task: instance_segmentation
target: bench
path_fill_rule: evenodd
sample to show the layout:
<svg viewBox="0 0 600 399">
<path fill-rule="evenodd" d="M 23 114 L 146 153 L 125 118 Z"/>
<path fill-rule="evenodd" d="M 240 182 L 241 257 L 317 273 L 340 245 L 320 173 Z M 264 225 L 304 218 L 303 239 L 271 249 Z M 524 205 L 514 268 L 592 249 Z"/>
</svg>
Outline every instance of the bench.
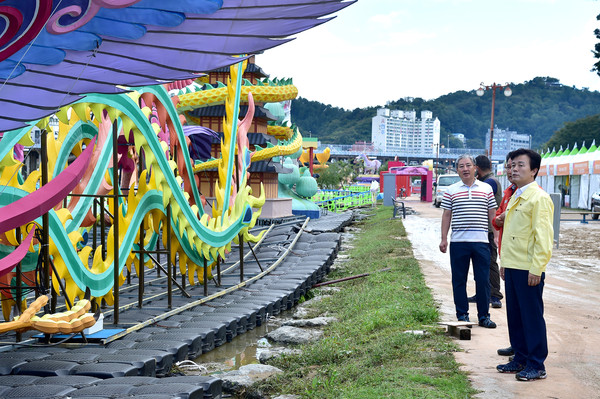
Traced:
<svg viewBox="0 0 600 399">
<path fill-rule="evenodd" d="M 403 201 L 402 201 L 398 198 L 392 198 L 393 206 L 393 218 L 395 218 L 397 214 L 398 210 L 401 210 L 403 219 L 407 218 L 406 217 L 406 211 L 405 206 Z"/>
<path fill-rule="evenodd" d="M 580 219 L 563 219 L 562 216 L 565 215 L 579 215 L 582 217 L 581 222 L 583 224 L 588 224 L 588 222 L 585 217 L 591 215 L 594 220 L 598 219 L 598 215 L 600 215 L 600 212 L 586 211 L 567 211 L 565 212 L 561 212 L 561 221 L 577 221 Z"/>
</svg>

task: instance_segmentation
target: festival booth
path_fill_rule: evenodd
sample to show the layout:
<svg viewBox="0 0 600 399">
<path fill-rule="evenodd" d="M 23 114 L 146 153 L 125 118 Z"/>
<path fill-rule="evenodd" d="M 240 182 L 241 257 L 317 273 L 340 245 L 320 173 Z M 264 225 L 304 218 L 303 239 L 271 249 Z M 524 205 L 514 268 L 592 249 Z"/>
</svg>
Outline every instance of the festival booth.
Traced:
<svg viewBox="0 0 600 399">
<path fill-rule="evenodd" d="M 411 195 L 412 193 L 410 180 L 410 176 L 397 175 L 394 179 L 390 180 L 395 183 L 395 188 L 392 190 L 394 197 L 400 197 L 400 194 L 404 188 L 404 196 L 406 197 Z M 388 161 L 388 171 L 380 171 L 378 179 L 380 183 L 380 192 L 384 194 L 384 190 L 385 182 L 384 175 L 390 173 L 390 169 L 395 168 L 403 167 L 407 164 L 401 161 Z M 388 182 L 390 181 L 388 178 Z"/>
<path fill-rule="evenodd" d="M 541 187 L 548 193 L 561 193 L 561 205 L 571 208 L 590 209 L 591 195 L 600 189 L 600 151 L 596 146 L 594 141 L 589 149 L 583 144 L 581 149 L 577 149 L 577 143 L 572 150 L 560 148 L 558 152 L 554 150 L 543 155 L 540 169 L 537 180 Z"/>
<path fill-rule="evenodd" d="M 399 197 L 400 192 L 404 188 L 405 196 L 411 195 L 411 176 L 421 176 L 421 188 L 420 193 L 421 197 L 421 201 L 428 202 L 432 202 L 432 187 L 433 175 L 431 170 L 424 166 L 419 166 L 415 167 L 411 166 L 390 166 L 388 171 L 380 172 L 380 182 L 389 181 L 395 182 L 396 187 L 394 191 L 395 197 Z M 386 178 L 386 175 L 394 175 L 395 179 Z M 381 183 L 381 189 L 384 193 L 384 183 Z M 388 165 L 392 163 L 393 162 L 389 162 Z"/>
</svg>

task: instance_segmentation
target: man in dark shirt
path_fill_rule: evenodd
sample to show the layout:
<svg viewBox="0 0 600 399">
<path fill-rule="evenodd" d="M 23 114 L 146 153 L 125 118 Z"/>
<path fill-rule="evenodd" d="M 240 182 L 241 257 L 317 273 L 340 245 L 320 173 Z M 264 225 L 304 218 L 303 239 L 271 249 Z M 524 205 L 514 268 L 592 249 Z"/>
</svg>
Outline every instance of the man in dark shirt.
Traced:
<svg viewBox="0 0 600 399">
<path fill-rule="evenodd" d="M 491 295 L 490 302 L 493 308 L 502 308 L 502 303 L 503 295 L 500 290 L 500 282 L 499 267 L 497 262 L 498 250 L 497 244 L 494 239 L 494 229 L 490 222 L 488 226 L 488 231 L 489 247 L 491 259 L 490 264 L 490 291 Z M 486 155 L 480 155 L 475 158 L 475 162 L 477 173 L 477 179 L 490 185 L 493 191 L 496 203 L 500 204 L 503 195 L 501 184 L 494 176 L 491 170 L 491 161 Z M 469 302 L 476 302 L 476 296 L 469 297 Z"/>
</svg>

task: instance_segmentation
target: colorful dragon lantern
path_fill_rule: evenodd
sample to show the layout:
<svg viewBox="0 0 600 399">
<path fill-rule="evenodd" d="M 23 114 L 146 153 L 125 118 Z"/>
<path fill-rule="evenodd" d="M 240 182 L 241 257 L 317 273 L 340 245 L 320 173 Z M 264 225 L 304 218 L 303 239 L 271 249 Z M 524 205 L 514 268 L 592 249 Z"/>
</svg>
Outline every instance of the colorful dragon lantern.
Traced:
<svg viewBox="0 0 600 399">
<path fill-rule="evenodd" d="M 251 162 L 299 152 L 302 139 L 297 129 L 272 128 L 279 142 L 250 152 L 245 135 L 252 115 L 238 122 L 239 102 L 268 101 L 274 89 L 295 98 L 297 91 L 290 83 L 265 81 L 257 85 L 243 84 L 244 53 L 258 53 L 291 39 L 276 39 L 306 30 L 325 21 L 318 18 L 353 3 L 336 1 L 329 5 L 292 1 L 274 8 L 271 2 L 259 0 L 248 7 L 242 0 L 200 0 L 165 2 L 131 0 L 99 1 L 5 0 L 0 8 L 0 79 L 0 130 L 4 132 L 0 144 L 0 273 L 2 309 L 6 320 L 15 304 L 24 312 L 14 329 L 34 328 L 42 300 L 33 303 L 28 314 L 24 298 L 42 282 L 35 273 L 43 247 L 54 269 L 50 281 L 55 292 L 63 292 L 73 312 L 67 317 L 71 327 L 64 325 L 56 331 L 74 331 L 90 323 L 85 296 L 113 305 L 116 286 L 125 282 L 125 270 L 141 274 L 143 268 L 154 266 L 146 257 L 142 262 L 139 251 L 153 249 L 160 238 L 172 248 L 171 261 L 178 259 L 180 271 L 192 285 L 211 277 L 211 266 L 218 257 L 225 258 L 233 242 L 259 240 L 249 230 L 254 226 L 264 203 L 264 192 L 253 193 L 248 184 L 248 167 Z M 197 163 L 190 154 L 189 145 L 198 133 L 185 128 L 186 107 L 199 106 L 201 102 L 224 102 L 226 111 L 220 158 Z M 59 135 L 47 134 L 46 157 L 41 168 L 22 176 L 19 148 L 32 145 L 31 130 L 37 128 L 47 131 L 52 113 L 60 119 Z M 232 84 L 205 91 L 215 97 L 201 100 L 190 88 L 204 71 L 231 65 Z M 94 211 L 94 196 L 104 196 L 113 214 L 105 217 L 111 226 L 105 246 L 91 246 L 87 240 L 99 216 Z M 219 175 L 217 199 L 208 213 L 204 196 L 198 190 L 197 173 L 215 167 Z M 173 100 L 161 83 L 179 80 L 168 88 L 190 90 Z M 248 31 L 248 26 L 269 20 L 260 36 Z M 17 281 L 21 281 L 21 303 L 17 303 Z M 281 18 L 286 24 L 271 24 Z M 147 26 L 161 26 L 153 31 Z M 207 40 L 197 40 L 201 33 Z"/>
</svg>

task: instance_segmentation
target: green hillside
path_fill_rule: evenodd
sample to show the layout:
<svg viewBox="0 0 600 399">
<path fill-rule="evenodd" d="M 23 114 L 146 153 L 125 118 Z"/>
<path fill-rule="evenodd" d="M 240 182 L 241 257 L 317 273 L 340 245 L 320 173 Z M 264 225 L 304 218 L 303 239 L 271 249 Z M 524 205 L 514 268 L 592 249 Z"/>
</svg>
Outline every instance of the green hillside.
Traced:
<svg viewBox="0 0 600 399">
<path fill-rule="evenodd" d="M 544 148 L 554 134 L 564 127 L 566 123 L 600 114 L 600 92 L 561 85 L 558 79 L 547 77 L 537 77 L 524 83 L 510 85 L 513 93 L 511 97 L 506 97 L 498 90 L 496 95 L 495 124 L 500 128 L 514 130 L 518 133 L 532 135 L 533 148 Z M 473 148 L 484 148 L 485 135 L 490 126 L 491 92 L 487 91 L 483 97 L 477 97 L 475 90 L 454 92 L 432 100 L 425 100 L 421 98 L 403 99 L 380 105 L 395 110 L 429 110 L 441 121 L 441 141 L 446 144 L 449 133 L 463 133 L 467 139 L 467 146 Z M 347 110 L 300 98 L 292 102 L 292 121 L 298 125 L 303 134 L 318 138 L 324 143 L 351 144 L 357 141 L 371 141 L 371 118 L 375 116 L 378 107 Z M 578 136 L 571 137 L 563 132 L 562 139 L 552 141 L 552 145 L 563 144 L 563 140 L 580 141 L 585 138 Z M 456 141 L 450 140 L 450 148 L 458 145 Z M 596 131 L 596 138 L 600 138 L 600 133 Z"/>
<path fill-rule="evenodd" d="M 557 131 L 545 145 L 542 149 L 551 148 L 559 149 L 561 145 L 565 149 L 569 144 L 571 149 L 575 143 L 578 143 L 580 149 L 581 147 L 581 143 L 585 142 L 588 148 L 595 139 L 597 144 L 600 144 L 600 114 L 592 116 L 565 123 L 564 127 Z"/>
</svg>

